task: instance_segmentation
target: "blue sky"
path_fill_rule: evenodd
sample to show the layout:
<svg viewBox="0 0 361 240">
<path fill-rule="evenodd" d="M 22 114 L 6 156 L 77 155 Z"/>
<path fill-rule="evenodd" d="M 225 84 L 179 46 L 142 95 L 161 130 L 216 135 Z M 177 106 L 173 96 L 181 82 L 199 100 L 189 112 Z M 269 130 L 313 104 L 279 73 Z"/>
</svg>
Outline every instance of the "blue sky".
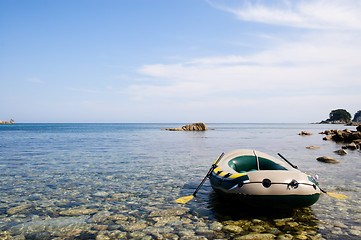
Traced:
<svg viewBox="0 0 361 240">
<path fill-rule="evenodd" d="M 0 0 L 0 120 L 14 119 L 18 122 L 196 122 L 314 122 L 326 119 L 331 110 L 341 108 L 348 110 L 352 115 L 361 109 L 361 14 L 361 1 L 355 0 L 241 1 L 165 0 L 139 1 L 121 0 L 31 0 Z"/>
</svg>

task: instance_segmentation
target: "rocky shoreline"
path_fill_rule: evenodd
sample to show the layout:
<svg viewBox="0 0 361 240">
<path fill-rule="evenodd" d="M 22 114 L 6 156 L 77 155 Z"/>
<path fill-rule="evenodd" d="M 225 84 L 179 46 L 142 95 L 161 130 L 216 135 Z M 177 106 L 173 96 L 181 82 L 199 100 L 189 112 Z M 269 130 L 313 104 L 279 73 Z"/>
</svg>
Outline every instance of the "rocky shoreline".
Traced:
<svg viewBox="0 0 361 240">
<path fill-rule="evenodd" d="M 348 126 L 357 126 L 361 125 L 361 123 L 359 122 L 350 121 L 346 122 L 347 121 L 343 121 L 337 120 L 339 121 L 334 121 L 324 120 L 324 121 L 312 123 L 315 124 L 342 124 Z"/>
<path fill-rule="evenodd" d="M 348 129 L 342 130 L 332 129 L 334 130 L 327 130 L 323 132 L 320 132 L 320 134 L 325 134 L 326 136 L 322 139 L 327 141 L 331 140 L 337 142 L 345 143 L 345 145 L 341 148 L 346 149 L 350 149 L 354 150 L 359 149 L 361 148 L 361 125 L 359 125 L 356 129 L 358 130 L 356 131 L 352 131 Z"/>
</svg>

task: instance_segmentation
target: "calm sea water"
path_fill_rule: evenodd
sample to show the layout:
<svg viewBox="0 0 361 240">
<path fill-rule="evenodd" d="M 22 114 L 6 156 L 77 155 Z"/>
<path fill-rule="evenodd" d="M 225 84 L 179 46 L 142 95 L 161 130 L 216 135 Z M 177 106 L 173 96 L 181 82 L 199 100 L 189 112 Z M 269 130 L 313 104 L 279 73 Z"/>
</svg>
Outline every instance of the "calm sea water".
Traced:
<svg viewBox="0 0 361 240">
<path fill-rule="evenodd" d="M 18 124 L 0 126 L 0 238 L 33 239 L 102 239 L 123 238 L 146 239 L 192 239 L 239 238 L 254 234 L 265 234 L 284 239 L 295 237 L 306 239 L 357 239 L 361 233 L 361 195 L 361 152 L 357 150 L 342 156 L 335 155 L 333 151 L 340 149 L 342 145 L 328 141 L 323 141 L 319 132 L 329 129 L 346 129 L 341 125 L 287 124 L 206 124 L 211 130 L 204 132 L 179 132 L 161 131 L 162 128 L 178 127 L 185 124 Z M 263 213 L 255 210 L 236 212 L 234 206 L 224 206 L 211 189 L 209 182 L 204 185 L 195 199 L 183 206 L 173 202 L 176 198 L 191 194 L 205 175 L 213 162 L 220 154 L 238 148 L 254 149 L 276 156 L 279 152 L 304 171 L 312 175 L 318 174 L 321 187 L 331 192 L 336 192 L 350 196 L 345 200 L 340 200 L 324 195 L 311 208 L 289 212 L 279 215 L 275 213 Z M 316 161 L 318 156 L 332 156 L 342 162 L 334 166 Z M 314 133 L 310 136 L 298 136 L 302 129 Z M 321 146 L 316 150 L 305 149 L 311 145 Z M 232 230 L 230 226 L 242 226 L 243 230 Z M 353 131 L 356 127 L 347 127 Z"/>
</svg>

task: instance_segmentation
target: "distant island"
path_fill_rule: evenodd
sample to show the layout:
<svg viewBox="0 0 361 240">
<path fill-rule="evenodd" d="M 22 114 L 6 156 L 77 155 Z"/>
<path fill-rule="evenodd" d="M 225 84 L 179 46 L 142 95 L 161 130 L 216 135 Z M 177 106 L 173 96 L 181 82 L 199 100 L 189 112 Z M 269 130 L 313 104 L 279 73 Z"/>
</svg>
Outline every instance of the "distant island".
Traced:
<svg viewBox="0 0 361 240">
<path fill-rule="evenodd" d="M 9 122 L 7 121 L 1 121 L 0 119 L 0 124 L 14 124 L 15 122 L 12 118 Z"/>
<path fill-rule="evenodd" d="M 341 124 L 352 125 L 356 125 L 356 126 L 361 124 L 361 110 L 357 111 L 354 115 L 354 117 L 351 121 L 351 115 L 347 110 L 343 109 L 335 109 L 337 110 L 332 110 L 329 115 L 329 118 L 320 122 L 317 123 L 320 124 Z"/>
</svg>

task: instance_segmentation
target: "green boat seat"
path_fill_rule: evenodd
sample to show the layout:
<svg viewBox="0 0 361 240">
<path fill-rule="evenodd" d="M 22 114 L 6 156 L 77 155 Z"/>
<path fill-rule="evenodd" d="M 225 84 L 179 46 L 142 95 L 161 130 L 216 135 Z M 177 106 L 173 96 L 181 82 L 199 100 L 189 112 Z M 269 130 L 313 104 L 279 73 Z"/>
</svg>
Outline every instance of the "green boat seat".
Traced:
<svg viewBox="0 0 361 240">
<path fill-rule="evenodd" d="M 246 156 L 240 156 L 233 159 L 228 162 L 228 165 L 237 172 L 240 173 L 252 171 L 257 171 L 258 167 L 257 164 L 257 160 L 256 156 L 248 155 L 244 155 Z M 260 170 L 287 170 L 287 169 L 280 165 L 268 159 L 260 157 L 258 157 L 259 165 Z"/>
</svg>

